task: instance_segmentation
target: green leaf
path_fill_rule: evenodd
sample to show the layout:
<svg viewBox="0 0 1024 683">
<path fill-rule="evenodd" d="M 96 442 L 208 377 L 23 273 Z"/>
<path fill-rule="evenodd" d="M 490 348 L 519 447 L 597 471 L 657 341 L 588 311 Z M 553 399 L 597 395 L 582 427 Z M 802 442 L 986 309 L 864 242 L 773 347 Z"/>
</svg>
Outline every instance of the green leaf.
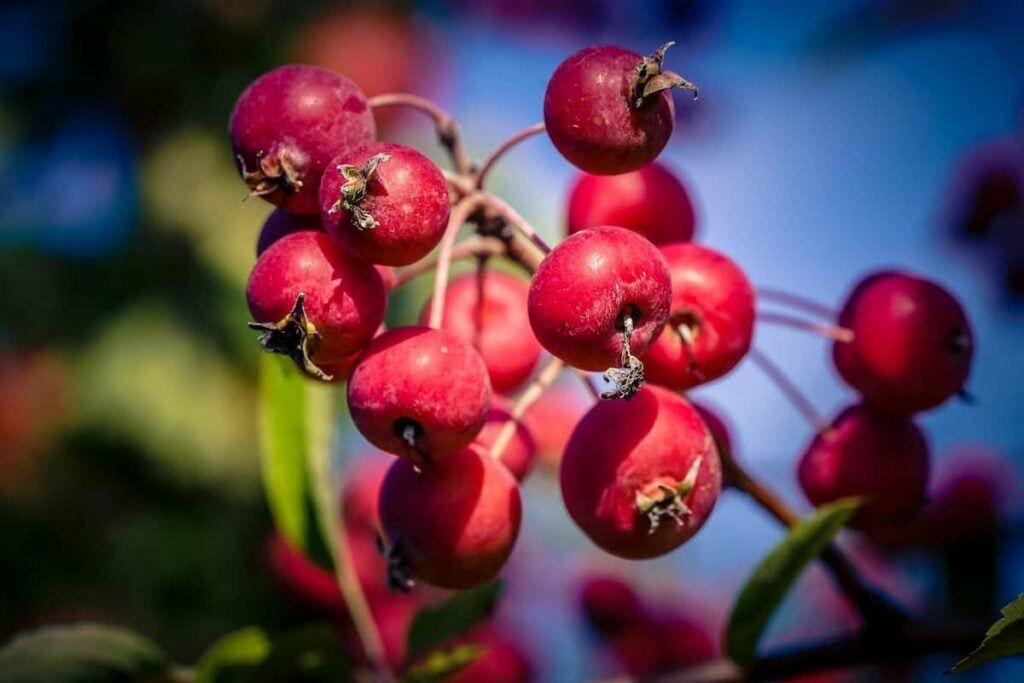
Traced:
<svg viewBox="0 0 1024 683">
<path fill-rule="evenodd" d="M 1003 658 L 1024 653 L 1024 594 L 1020 594 L 1017 598 L 1001 609 L 1002 617 L 989 628 L 984 639 L 976 649 L 959 661 L 950 669 L 949 673 L 957 673 Z"/>
<path fill-rule="evenodd" d="M 329 625 L 309 625 L 271 639 L 259 628 L 247 628 L 225 635 L 204 655 L 197 666 L 196 683 L 277 683 L 281 681 L 312 683 L 346 681 L 351 679 L 349 662 L 340 654 L 340 646 L 336 635 Z"/>
<path fill-rule="evenodd" d="M 459 592 L 440 605 L 421 609 L 415 616 L 410 629 L 408 640 L 408 651 L 411 657 L 420 654 L 448 640 L 461 636 L 492 615 L 504 586 L 499 578 L 490 582 L 471 589 Z"/>
<path fill-rule="evenodd" d="M 216 641 L 202 657 L 196 666 L 196 683 L 216 683 L 219 674 L 227 668 L 259 664 L 267 658 L 271 651 L 271 642 L 264 631 L 256 627 L 249 627 L 227 634 Z"/>
<path fill-rule="evenodd" d="M 739 594 L 730 617 L 726 633 L 726 648 L 729 655 L 739 666 L 746 666 L 754 662 L 758 643 L 770 618 L 803 570 L 827 545 L 859 507 L 861 499 L 846 498 L 821 507 L 790 530 L 786 537 L 761 562 L 748 579 Z"/>
<path fill-rule="evenodd" d="M 484 647 L 477 645 L 462 645 L 449 650 L 439 650 L 432 653 L 423 662 L 412 667 L 401 679 L 402 683 L 431 683 L 443 680 L 467 666 L 483 653 Z"/>
<path fill-rule="evenodd" d="M 328 564 L 329 557 L 317 526 L 307 464 L 311 439 L 318 440 L 325 434 L 330 435 L 331 411 L 321 409 L 322 397 L 330 392 L 330 387 L 318 384 L 304 377 L 289 359 L 279 354 L 261 353 L 260 358 L 260 440 L 262 455 L 262 475 L 267 498 L 277 531 L 293 546 L 323 564 Z"/>
<path fill-rule="evenodd" d="M 97 624 L 79 624 L 48 627 L 18 636 L 0 650 L 0 683 L 127 683 L 138 680 L 160 681 L 169 674 L 172 664 L 158 646 L 142 635 L 120 628 Z"/>
</svg>

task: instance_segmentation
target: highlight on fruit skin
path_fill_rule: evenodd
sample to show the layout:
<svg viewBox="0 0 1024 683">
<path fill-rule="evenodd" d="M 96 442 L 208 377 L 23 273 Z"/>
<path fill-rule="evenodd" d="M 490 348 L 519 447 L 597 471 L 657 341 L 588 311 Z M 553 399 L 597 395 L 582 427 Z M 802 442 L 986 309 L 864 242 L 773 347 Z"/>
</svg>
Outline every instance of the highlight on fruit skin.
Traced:
<svg viewBox="0 0 1024 683">
<path fill-rule="evenodd" d="M 695 535 L 709 516 L 721 490 L 721 465 L 715 443 L 702 418 L 684 398 L 658 387 L 646 386 L 628 401 L 600 401 L 584 416 L 573 433 L 562 461 L 560 479 L 563 500 L 572 519 L 597 546 L 614 555 L 629 559 L 653 558 L 671 551 Z"/>
</svg>

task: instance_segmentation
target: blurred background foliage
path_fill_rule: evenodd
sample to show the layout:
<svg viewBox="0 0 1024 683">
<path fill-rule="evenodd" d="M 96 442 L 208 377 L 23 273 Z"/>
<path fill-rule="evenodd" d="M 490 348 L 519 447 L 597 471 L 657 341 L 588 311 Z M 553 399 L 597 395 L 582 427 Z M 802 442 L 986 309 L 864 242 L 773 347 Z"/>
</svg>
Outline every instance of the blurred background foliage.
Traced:
<svg viewBox="0 0 1024 683">
<path fill-rule="evenodd" d="M 675 38 L 677 68 L 698 81 L 707 97 L 697 107 L 678 100 L 680 125 L 667 157 L 691 176 L 702 214 L 701 236 L 749 265 L 755 281 L 792 286 L 834 301 L 856 274 L 881 261 L 905 262 L 954 285 L 978 323 L 981 361 L 972 388 L 982 398 L 976 413 L 959 406 L 928 420 L 937 452 L 967 443 L 1018 465 L 1024 445 L 1023 336 L 1017 288 L 1024 263 L 1020 194 L 995 192 L 1002 218 L 996 230 L 957 232 L 958 217 L 972 201 L 977 151 L 1002 140 L 997 162 L 1020 171 L 1020 108 L 1024 74 L 1023 3 L 973 0 L 851 0 L 838 3 L 687 0 L 434 0 L 360 3 L 269 0 L 14 1 L 0 5 L 0 406 L 0 639 L 31 625 L 84 617 L 132 625 L 189 662 L 220 634 L 247 623 L 281 628 L 306 616 L 276 590 L 265 561 L 270 522 L 258 483 L 255 413 L 256 345 L 247 329 L 243 287 L 267 204 L 244 200 L 224 131 L 236 95 L 259 73 L 289 60 L 317 63 L 345 73 L 372 94 L 403 89 L 437 98 L 462 119 L 471 148 L 479 155 L 507 134 L 538 119 L 545 78 L 561 58 L 586 43 L 613 41 L 647 48 Z M 547 677 L 569 679 L 604 670 L 573 616 L 565 588 L 587 566 L 642 576 L 649 593 L 689 604 L 715 626 L 748 567 L 778 535 L 751 510 L 722 509 L 699 540 L 672 559 L 635 569 L 593 554 L 567 521 L 550 478 L 538 477 L 527 487 L 527 526 L 511 567 L 511 619 L 525 631 Z M 987 616 L 1024 586 L 1018 532 L 947 550 L 947 561 L 862 557 L 874 577 L 914 606 Z M 730 414 L 762 470 L 792 494 L 792 461 L 809 432 L 767 387 L 742 372 L 709 395 Z M 532 143 L 505 162 L 493 182 L 553 239 L 561 229 L 563 192 L 572 172 L 544 143 Z M 781 643 L 850 621 L 823 578 L 812 571 L 800 600 L 778 623 Z M 807 364 L 807 346 L 785 343 L 778 351 L 820 404 L 835 406 L 842 395 L 822 363 Z M 414 116 L 388 110 L 379 121 L 384 135 L 438 154 L 429 128 Z M 426 291 L 413 286 L 392 302 L 389 318 L 408 320 L 417 313 Z M 865 146 L 889 133 L 906 137 L 906 150 Z M 874 171 L 891 186 L 875 201 L 864 201 Z M 903 117 L 908 110 L 926 117 L 931 138 Z M 980 676 L 1019 675 L 1012 665 Z M 1013 531 L 1016 511 L 1000 509 Z M 552 580 L 551 565 L 571 557 Z"/>
</svg>

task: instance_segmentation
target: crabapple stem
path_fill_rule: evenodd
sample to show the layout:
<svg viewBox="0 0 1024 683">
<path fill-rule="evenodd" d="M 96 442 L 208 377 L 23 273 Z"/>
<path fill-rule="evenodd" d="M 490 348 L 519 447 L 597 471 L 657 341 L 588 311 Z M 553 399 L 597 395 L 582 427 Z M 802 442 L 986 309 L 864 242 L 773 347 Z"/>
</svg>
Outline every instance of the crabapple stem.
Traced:
<svg viewBox="0 0 1024 683">
<path fill-rule="evenodd" d="M 308 475 L 313 485 L 313 492 L 319 526 L 333 561 L 336 580 L 355 627 L 363 649 L 375 670 L 376 676 L 381 681 L 389 682 L 395 680 L 386 659 L 382 638 L 357 575 L 345 525 L 343 508 L 338 501 L 338 483 L 332 475 L 330 461 L 331 449 L 327 447 L 309 447 L 307 451 Z M 329 400 L 309 402 L 312 409 L 329 412 L 331 404 Z M 328 391 L 327 387 L 308 385 L 307 392 L 317 391 L 324 392 Z M 324 420 L 311 420 L 312 424 L 320 423 L 331 424 L 330 416 L 326 415 Z"/>
<path fill-rule="evenodd" d="M 505 253 L 505 246 L 500 239 L 491 237 L 473 236 L 453 246 L 451 258 L 452 262 L 471 257 L 498 256 Z M 415 278 L 432 270 L 437 266 L 438 260 L 436 256 L 432 258 L 423 259 L 398 271 L 396 282 L 396 287 L 404 284 Z"/>
<path fill-rule="evenodd" d="M 481 342 L 484 324 L 484 314 L 486 287 L 486 274 L 489 256 L 482 254 L 476 254 L 476 261 L 475 282 L 476 288 L 476 303 L 474 313 L 474 322 L 473 345 L 476 350 L 480 352 L 481 346 Z"/>
<path fill-rule="evenodd" d="M 447 183 L 455 190 L 460 198 L 468 194 L 474 190 L 474 186 L 472 180 L 465 176 L 445 169 L 441 169 L 442 175 Z"/>
<path fill-rule="evenodd" d="M 486 180 L 486 178 L 495 163 L 511 149 L 521 142 L 541 133 L 545 130 L 545 124 L 542 122 L 538 122 L 520 131 L 507 139 L 498 146 L 482 163 L 476 175 L 475 184 L 475 189 L 482 189 Z"/>
<path fill-rule="evenodd" d="M 498 197 L 489 193 L 482 192 L 483 204 L 494 211 L 510 224 L 545 254 L 550 252 L 551 248 L 536 231 L 531 224 L 506 202 Z"/>
<path fill-rule="evenodd" d="M 452 210 L 447 227 L 440 244 L 434 282 L 431 312 L 429 322 L 429 326 L 436 329 L 440 328 L 443 317 L 448 278 L 455 239 L 460 228 L 479 207 L 483 201 L 481 193 L 473 193 L 459 201 Z"/>
<path fill-rule="evenodd" d="M 859 572 L 846 555 L 835 544 L 829 544 L 821 554 L 822 561 L 828 566 L 840 588 L 857 607 L 866 622 L 875 622 L 883 618 L 905 620 L 905 615 L 890 600 L 865 583 Z M 728 474 L 735 487 L 748 495 L 764 510 L 786 527 L 794 527 L 800 520 L 801 516 L 777 494 L 759 481 L 740 465 L 727 449 L 721 449 L 720 454 L 723 471 Z"/>
<path fill-rule="evenodd" d="M 836 312 L 817 302 L 797 294 L 773 288 L 758 287 L 756 291 L 757 297 L 781 304 L 788 305 L 814 315 L 833 320 L 837 317 Z"/>
<path fill-rule="evenodd" d="M 609 368 L 603 374 L 604 381 L 615 384 L 615 389 L 603 392 L 599 396 L 603 399 L 622 398 L 627 399 L 633 396 L 642 386 L 644 382 L 644 363 L 632 354 L 631 349 L 632 337 L 634 329 L 634 314 L 629 311 L 624 311 L 620 316 L 622 327 L 622 334 L 619 367 Z"/>
<path fill-rule="evenodd" d="M 777 387 L 796 409 L 800 412 L 819 434 L 826 434 L 829 429 L 828 423 L 824 420 L 811 403 L 780 368 L 769 358 L 756 348 L 751 348 L 749 354 L 751 359 Z"/>
<path fill-rule="evenodd" d="M 759 312 L 757 316 L 758 321 L 807 331 L 840 343 L 848 343 L 854 341 L 854 334 L 851 329 L 836 325 L 809 321 L 782 313 L 770 312 Z"/>
<path fill-rule="evenodd" d="M 469 157 L 463 145 L 458 123 L 449 113 L 427 98 L 407 93 L 389 93 L 368 98 L 369 107 L 376 109 L 391 106 L 407 106 L 420 111 L 427 115 L 434 121 L 441 144 L 448 150 L 456 170 L 460 174 L 467 175 L 472 172 L 472 165 Z"/>
<path fill-rule="evenodd" d="M 489 453 L 492 458 L 499 459 L 502 455 L 514 436 L 517 428 L 527 411 L 531 408 L 558 376 L 564 367 L 564 362 L 557 358 L 552 358 L 537 376 L 520 394 L 512 405 L 509 418 L 505 423 L 491 447 Z"/>
</svg>

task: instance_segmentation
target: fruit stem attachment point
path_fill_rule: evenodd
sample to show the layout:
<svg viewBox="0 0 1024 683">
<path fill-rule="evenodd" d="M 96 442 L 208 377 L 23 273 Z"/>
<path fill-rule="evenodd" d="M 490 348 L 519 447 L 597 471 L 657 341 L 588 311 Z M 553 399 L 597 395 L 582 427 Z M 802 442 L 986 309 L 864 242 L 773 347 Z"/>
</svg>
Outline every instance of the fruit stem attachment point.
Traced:
<svg viewBox="0 0 1024 683">
<path fill-rule="evenodd" d="M 390 154 L 380 153 L 369 158 L 362 167 L 346 164 L 337 165 L 336 170 L 346 180 L 339 190 L 339 197 L 327 213 L 332 214 L 345 210 L 351 213 L 356 228 L 361 231 L 376 228 L 379 222 L 368 212 L 359 206 L 366 195 L 368 185 L 378 166 L 390 159 Z"/>
<path fill-rule="evenodd" d="M 670 41 L 659 48 L 642 60 L 636 67 L 636 81 L 633 91 L 631 105 L 633 109 L 640 109 L 647 98 L 666 89 L 675 88 L 682 88 L 692 92 L 694 101 L 699 98 L 699 90 L 695 85 L 678 74 L 671 71 L 663 71 L 662 67 L 667 50 L 674 45 L 675 41 Z"/>
<path fill-rule="evenodd" d="M 601 393 L 601 398 L 605 399 L 618 398 L 629 399 L 639 391 L 644 382 L 644 365 L 642 361 L 631 353 L 631 341 L 634 330 L 634 316 L 632 312 L 627 310 L 620 313 L 620 320 L 622 327 L 622 335 L 620 351 L 620 366 L 607 369 L 602 375 L 605 381 L 614 384 L 616 388 Z"/>
<path fill-rule="evenodd" d="M 319 345 L 321 338 L 314 325 L 308 318 L 304 309 L 305 294 L 300 292 L 296 297 L 292 311 L 277 323 L 248 322 L 248 328 L 262 332 L 258 341 L 264 350 L 285 355 L 292 359 L 300 370 L 312 377 L 328 382 L 333 378 L 317 366 L 312 359 Z"/>
</svg>

